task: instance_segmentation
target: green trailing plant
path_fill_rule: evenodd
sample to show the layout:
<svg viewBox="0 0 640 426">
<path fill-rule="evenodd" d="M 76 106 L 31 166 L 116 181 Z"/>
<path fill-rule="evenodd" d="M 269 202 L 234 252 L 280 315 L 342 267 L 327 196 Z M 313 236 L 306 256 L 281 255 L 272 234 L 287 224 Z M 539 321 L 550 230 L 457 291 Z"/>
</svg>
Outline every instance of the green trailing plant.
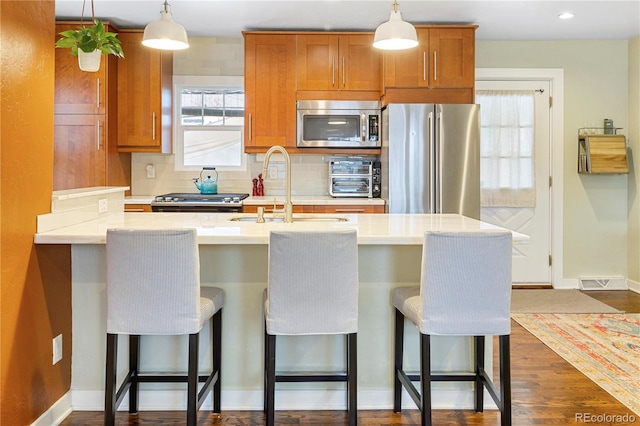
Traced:
<svg viewBox="0 0 640 426">
<path fill-rule="evenodd" d="M 78 56 L 78 48 L 87 53 L 92 52 L 97 49 L 103 54 L 111 54 L 123 58 L 124 54 L 116 33 L 106 31 L 103 23 L 99 18 L 94 18 L 91 26 L 83 26 L 76 30 L 67 30 L 59 33 L 62 37 L 56 42 L 55 47 L 60 48 L 71 48 L 70 54 L 74 56 Z"/>
</svg>

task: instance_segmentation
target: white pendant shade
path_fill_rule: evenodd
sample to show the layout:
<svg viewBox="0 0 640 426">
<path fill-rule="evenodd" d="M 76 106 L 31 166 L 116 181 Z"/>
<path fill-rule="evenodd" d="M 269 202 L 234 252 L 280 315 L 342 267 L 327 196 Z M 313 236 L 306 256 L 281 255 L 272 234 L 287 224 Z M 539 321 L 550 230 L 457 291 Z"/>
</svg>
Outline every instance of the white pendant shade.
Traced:
<svg viewBox="0 0 640 426">
<path fill-rule="evenodd" d="M 163 50 L 178 50 L 187 49 L 189 46 L 186 30 L 179 24 L 173 21 L 168 3 L 165 1 L 164 6 L 164 10 L 160 12 L 161 16 L 160 20 L 152 22 L 145 27 L 142 44 L 148 47 Z"/>
<path fill-rule="evenodd" d="M 395 10 L 391 12 L 389 21 L 382 24 L 376 29 L 375 33 L 373 47 L 384 50 L 401 50 L 415 47 L 418 45 L 416 29 L 410 23 L 403 21 L 399 11 Z M 394 9 L 398 6 L 396 2 Z"/>
</svg>

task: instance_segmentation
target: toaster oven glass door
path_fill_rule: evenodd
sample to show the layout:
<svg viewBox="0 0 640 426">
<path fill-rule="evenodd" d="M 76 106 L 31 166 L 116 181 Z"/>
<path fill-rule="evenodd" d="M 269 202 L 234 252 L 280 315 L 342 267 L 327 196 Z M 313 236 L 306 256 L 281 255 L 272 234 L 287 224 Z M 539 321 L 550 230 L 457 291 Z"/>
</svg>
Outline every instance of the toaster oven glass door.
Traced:
<svg viewBox="0 0 640 426">
<path fill-rule="evenodd" d="M 371 178 L 366 176 L 358 177 L 348 177 L 343 176 L 339 177 L 332 177 L 330 187 L 330 195 L 334 197 L 372 197 Z"/>
</svg>

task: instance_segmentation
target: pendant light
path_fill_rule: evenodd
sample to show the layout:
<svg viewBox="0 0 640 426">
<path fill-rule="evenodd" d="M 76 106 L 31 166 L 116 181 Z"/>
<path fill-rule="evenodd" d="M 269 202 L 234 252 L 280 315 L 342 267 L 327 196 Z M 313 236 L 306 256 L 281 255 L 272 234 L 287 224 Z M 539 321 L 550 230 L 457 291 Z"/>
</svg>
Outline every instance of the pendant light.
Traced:
<svg viewBox="0 0 640 426">
<path fill-rule="evenodd" d="M 173 21 L 170 6 L 167 0 L 164 1 L 163 9 L 160 13 L 160 20 L 152 22 L 145 27 L 142 44 L 148 47 L 163 50 L 181 50 L 189 47 L 186 30 L 179 24 Z"/>
<path fill-rule="evenodd" d="M 393 6 L 393 10 L 390 14 L 390 20 L 377 27 L 375 33 L 373 47 L 384 50 L 400 50 L 412 48 L 418 45 L 416 29 L 409 23 L 402 20 L 401 14 L 398 10 L 398 2 L 394 1 Z"/>
</svg>

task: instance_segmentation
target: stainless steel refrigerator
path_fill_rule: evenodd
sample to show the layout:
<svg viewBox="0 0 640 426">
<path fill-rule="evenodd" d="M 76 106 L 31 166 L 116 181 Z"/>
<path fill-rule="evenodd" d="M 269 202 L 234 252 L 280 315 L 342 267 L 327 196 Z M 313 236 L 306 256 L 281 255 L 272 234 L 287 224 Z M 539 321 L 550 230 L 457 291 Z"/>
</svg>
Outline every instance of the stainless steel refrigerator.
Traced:
<svg viewBox="0 0 640 426">
<path fill-rule="evenodd" d="M 386 201 L 386 212 L 391 213 L 458 213 L 475 219 L 480 219 L 480 132 L 479 105 L 467 104 L 389 104 L 382 112 L 382 150 L 381 155 L 382 177 L 382 196 Z"/>
</svg>

